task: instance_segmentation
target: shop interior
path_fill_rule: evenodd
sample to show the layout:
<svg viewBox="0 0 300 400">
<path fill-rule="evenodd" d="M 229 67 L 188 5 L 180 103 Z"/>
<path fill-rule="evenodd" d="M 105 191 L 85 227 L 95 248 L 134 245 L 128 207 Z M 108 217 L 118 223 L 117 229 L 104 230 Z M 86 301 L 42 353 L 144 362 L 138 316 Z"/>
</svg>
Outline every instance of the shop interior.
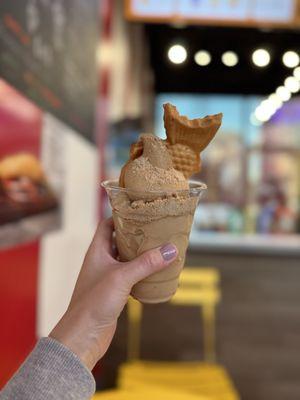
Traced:
<svg viewBox="0 0 300 400">
<path fill-rule="evenodd" d="M 183 271 L 177 293 L 168 303 L 143 304 L 131 298 L 120 317 L 116 333 L 109 350 L 93 371 L 97 386 L 96 400 L 131 399 L 272 400 L 300 398 L 300 316 L 300 2 L 296 0 L 181 0 L 108 0 L 70 1 L 70 8 L 61 0 L 53 2 L 28 0 L 22 5 L 15 0 L 0 7 L 0 315 L 0 390 L 17 369 L 40 337 L 47 336 L 67 308 L 84 256 L 99 220 L 111 216 L 109 200 L 100 183 L 108 179 L 118 179 L 122 167 L 128 160 L 131 144 L 137 141 L 140 133 L 152 133 L 165 140 L 163 105 L 169 102 L 190 119 L 223 112 L 222 124 L 216 136 L 201 157 L 201 171 L 191 177 L 208 185 L 196 209 Z"/>
</svg>

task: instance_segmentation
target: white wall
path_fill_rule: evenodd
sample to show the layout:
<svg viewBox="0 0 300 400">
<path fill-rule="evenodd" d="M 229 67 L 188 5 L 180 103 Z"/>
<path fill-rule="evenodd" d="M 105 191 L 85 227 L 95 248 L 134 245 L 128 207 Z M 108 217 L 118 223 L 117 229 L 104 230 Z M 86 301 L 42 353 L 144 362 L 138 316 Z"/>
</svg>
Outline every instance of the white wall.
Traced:
<svg viewBox="0 0 300 400">
<path fill-rule="evenodd" d="M 64 312 L 69 302 L 84 255 L 92 237 L 97 223 L 97 192 L 99 188 L 98 157 L 96 148 L 70 129 L 49 114 L 45 114 L 43 133 L 42 160 L 53 185 L 60 188 L 62 204 L 62 228 L 58 231 L 52 232 L 44 236 L 41 242 L 37 313 L 38 317 L 37 326 L 37 336 L 44 336 L 48 334 Z M 60 152 L 60 161 L 51 164 L 51 154 L 49 154 L 49 143 Z M 60 179 L 58 179 L 57 171 L 60 171 Z M 56 169 L 56 175 L 52 172 Z"/>
</svg>

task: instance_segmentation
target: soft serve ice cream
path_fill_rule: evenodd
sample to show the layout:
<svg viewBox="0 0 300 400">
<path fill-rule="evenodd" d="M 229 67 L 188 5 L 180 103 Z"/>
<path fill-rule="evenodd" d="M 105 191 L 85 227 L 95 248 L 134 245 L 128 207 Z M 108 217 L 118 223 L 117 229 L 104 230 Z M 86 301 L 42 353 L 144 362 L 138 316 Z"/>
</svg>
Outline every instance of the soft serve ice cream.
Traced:
<svg viewBox="0 0 300 400">
<path fill-rule="evenodd" d="M 142 154 L 137 158 L 128 162 L 123 171 L 120 184 L 129 190 L 137 193 L 136 195 L 138 199 L 143 198 L 153 198 L 152 191 L 188 190 L 189 186 L 187 181 L 182 172 L 173 168 L 172 158 L 164 142 L 154 135 L 148 134 L 144 134 L 140 136 L 140 140 L 143 150 Z"/>
<path fill-rule="evenodd" d="M 167 140 L 162 140 L 150 134 L 141 135 L 138 142 L 132 145 L 129 160 L 122 169 L 119 181 L 120 190 L 116 191 L 110 196 L 113 212 L 117 245 L 119 256 L 122 261 L 129 261 L 145 251 L 169 242 L 173 243 L 178 248 L 178 256 L 175 261 L 162 271 L 156 273 L 135 285 L 132 291 L 132 296 L 145 303 L 157 303 L 169 300 L 177 289 L 180 272 L 183 266 L 195 209 L 198 202 L 199 194 L 203 185 L 199 184 L 199 190 L 190 190 L 188 179 L 193 173 L 200 170 L 200 153 L 212 139 L 221 123 L 222 114 L 189 121 L 185 116 L 180 116 L 174 106 L 167 104 L 165 108 L 164 122 L 167 133 Z"/>
</svg>

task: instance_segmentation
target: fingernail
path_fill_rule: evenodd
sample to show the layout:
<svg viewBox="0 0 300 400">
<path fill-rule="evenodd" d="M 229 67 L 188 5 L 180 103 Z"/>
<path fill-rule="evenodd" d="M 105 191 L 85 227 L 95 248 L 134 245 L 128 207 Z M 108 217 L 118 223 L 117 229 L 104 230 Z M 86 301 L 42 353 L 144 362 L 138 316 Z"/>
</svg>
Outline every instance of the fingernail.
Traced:
<svg viewBox="0 0 300 400">
<path fill-rule="evenodd" d="M 177 254 L 177 250 L 175 246 L 169 243 L 160 248 L 160 251 L 162 256 L 165 261 L 169 261 L 174 258 L 175 258 Z"/>
</svg>

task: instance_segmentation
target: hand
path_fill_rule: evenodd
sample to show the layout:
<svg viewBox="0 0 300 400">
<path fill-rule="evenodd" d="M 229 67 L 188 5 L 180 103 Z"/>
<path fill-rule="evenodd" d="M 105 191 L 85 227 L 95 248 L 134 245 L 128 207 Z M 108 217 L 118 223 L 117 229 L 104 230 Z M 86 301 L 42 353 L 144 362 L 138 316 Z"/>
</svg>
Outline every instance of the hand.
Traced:
<svg viewBox="0 0 300 400">
<path fill-rule="evenodd" d="M 169 265 L 177 256 L 177 248 L 171 244 L 167 244 L 161 247 L 146 252 L 130 262 L 119 262 L 114 258 L 112 237 L 113 231 L 113 222 L 111 218 L 100 223 L 84 260 L 68 309 L 49 336 L 59 341 L 75 353 L 90 370 L 106 352 L 111 342 L 116 329 L 117 320 L 127 301 L 129 295 L 134 284 Z"/>
</svg>

